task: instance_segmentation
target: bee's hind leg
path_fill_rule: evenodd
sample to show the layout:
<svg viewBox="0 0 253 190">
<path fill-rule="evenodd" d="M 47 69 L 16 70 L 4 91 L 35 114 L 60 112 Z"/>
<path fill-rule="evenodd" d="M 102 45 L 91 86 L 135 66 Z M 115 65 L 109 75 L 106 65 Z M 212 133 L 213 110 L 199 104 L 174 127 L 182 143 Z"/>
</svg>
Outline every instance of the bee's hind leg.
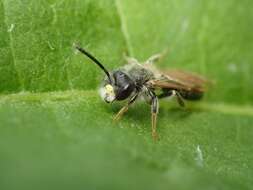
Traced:
<svg viewBox="0 0 253 190">
<path fill-rule="evenodd" d="M 172 93 L 173 96 L 176 96 L 178 104 L 182 107 L 185 107 L 184 99 L 183 98 L 179 92 L 175 90 L 173 90 Z"/>
<path fill-rule="evenodd" d="M 113 121 L 119 121 L 123 115 L 123 114 L 127 112 L 130 105 L 134 103 L 138 96 L 138 94 L 136 94 L 131 98 L 130 99 L 126 105 L 122 107 L 118 113 L 114 116 Z"/>
<path fill-rule="evenodd" d="M 163 52 L 156 54 L 152 56 L 146 60 L 145 64 L 151 64 L 155 63 L 159 61 L 165 57 L 167 55 L 168 51 L 166 48 Z"/>
<path fill-rule="evenodd" d="M 125 54 L 123 54 L 124 59 L 127 63 L 128 64 L 133 64 L 131 63 L 135 64 L 138 63 L 138 60 Z"/>
<path fill-rule="evenodd" d="M 182 107 L 185 107 L 184 99 L 183 98 L 179 92 L 175 90 L 171 90 L 167 91 L 164 91 L 162 94 L 158 95 L 159 100 L 160 99 L 164 98 L 173 97 L 175 96 L 179 105 Z"/>
</svg>

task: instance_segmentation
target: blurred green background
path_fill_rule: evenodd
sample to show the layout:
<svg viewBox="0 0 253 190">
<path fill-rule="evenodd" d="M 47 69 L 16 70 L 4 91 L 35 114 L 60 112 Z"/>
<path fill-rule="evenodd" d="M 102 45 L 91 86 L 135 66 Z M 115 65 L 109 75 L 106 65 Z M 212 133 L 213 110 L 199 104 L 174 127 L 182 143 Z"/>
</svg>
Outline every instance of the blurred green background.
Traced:
<svg viewBox="0 0 253 190">
<path fill-rule="evenodd" d="M 253 184 L 253 128 L 253 93 L 252 89 L 253 83 L 253 2 L 249 0 L 212 1 L 190 0 L 161 0 L 157 1 L 147 0 L 140 1 L 128 0 L 19 0 L 0 0 L 0 189 L 46 189 L 50 188 L 113 189 L 251 189 Z M 97 88 L 104 75 L 89 60 L 78 54 L 72 48 L 73 42 L 78 42 L 90 51 L 110 69 L 114 69 L 124 64 L 123 54 L 127 52 L 141 61 L 156 53 L 168 48 L 168 56 L 161 62 L 156 65 L 161 68 L 177 68 L 202 74 L 217 82 L 207 94 L 203 102 L 194 104 L 187 103 L 187 108 L 182 110 L 173 102 L 161 101 L 158 123 L 159 142 L 153 143 L 150 132 L 150 113 L 148 105 L 138 104 L 129 110 L 121 122 L 112 125 L 112 116 L 120 109 L 121 104 L 109 105 L 102 102 L 97 93 Z"/>
</svg>

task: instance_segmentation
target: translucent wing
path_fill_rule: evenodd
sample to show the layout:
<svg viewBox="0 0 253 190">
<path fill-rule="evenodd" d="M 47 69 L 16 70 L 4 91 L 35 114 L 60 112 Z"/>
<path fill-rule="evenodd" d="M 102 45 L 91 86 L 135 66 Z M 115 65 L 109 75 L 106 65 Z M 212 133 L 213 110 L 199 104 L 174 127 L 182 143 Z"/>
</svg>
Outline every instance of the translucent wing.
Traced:
<svg viewBox="0 0 253 190">
<path fill-rule="evenodd" d="M 162 74 L 161 77 L 158 78 L 150 81 L 150 82 L 154 88 L 169 89 L 173 89 L 187 91 L 191 92 L 193 91 L 198 92 L 202 92 L 206 91 L 206 87 L 210 84 L 210 81 L 209 81 L 203 77 L 198 75 L 182 71 L 176 70 L 169 70 L 160 72 Z"/>
</svg>

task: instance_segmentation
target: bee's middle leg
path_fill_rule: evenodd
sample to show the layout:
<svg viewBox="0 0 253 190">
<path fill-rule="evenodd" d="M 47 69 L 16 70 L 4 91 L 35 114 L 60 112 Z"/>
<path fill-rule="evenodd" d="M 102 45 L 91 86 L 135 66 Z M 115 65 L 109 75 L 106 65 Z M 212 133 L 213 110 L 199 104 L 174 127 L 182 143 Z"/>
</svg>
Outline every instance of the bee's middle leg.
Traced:
<svg viewBox="0 0 253 190">
<path fill-rule="evenodd" d="M 151 109 L 151 113 L 152 129 L 152 136 L 154 140 L 157 140 L 158 138 L 157 129 L 156 131 L 157 127 L 157 115 L 159 110 L 159 106 L 158 97 L 155 95 L 152 96 Z"/>
<path fill-rule="evenodd" d="M 114 116 L 113 121 L 119 121 L 125 112 L 126 113 L 128 110 L 130 105 L 134 103 L 138 96 L 138 94 L 135 94 L 129 101 L 126 105 L 122 107 L 118 113 Z"/>
</svg>

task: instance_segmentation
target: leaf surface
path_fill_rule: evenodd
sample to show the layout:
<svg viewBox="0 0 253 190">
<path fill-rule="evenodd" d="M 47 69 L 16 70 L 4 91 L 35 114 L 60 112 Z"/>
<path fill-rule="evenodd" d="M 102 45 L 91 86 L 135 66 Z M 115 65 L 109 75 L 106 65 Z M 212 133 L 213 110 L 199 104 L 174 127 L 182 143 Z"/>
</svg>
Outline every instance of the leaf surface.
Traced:
<svg viewBox="0 0 253 190">
<path fill-rule="evenodd" d="M 214 1 L 186 0 L 155 1 L 147 0 L 140 1 L 128 0 L 61 0 L 36 1 L 30 0 L 17 1 L 11 0 L 0 0 L 0 169 L 0 189 L 68 189 L 72 188 L 89 189 L 244 189 L 251 189 L 253 184 L 253 147 L 253 110 L 252 103 L 253 93 L 251 89 L 253 79 L 251 74 L 253 70 L 252 63 L 253 56 L 251 52 L 253 39 L 252 23 L 253 19 L 252 2 L 248 0 Z M 95 90 L 103 76 L 102 72 L 87 59 L 74 51 L 72 46 L 76 41 L 93 53 L 110 70 L 123 65 L 123 54 L 128 53 L 141 61 L 158 52 L 168 49 L 168 56 L 157 65 L 162 68 L 178 68 L 203 74 L 216 82 L 215 86 L 208 92 L 204 102 L 196 103 L 187 102 L 185 110 L 179 109 L 174 101 L 160 101 L 160 110 L 158 118 L 158 132 L 161 139 L 155 143 L 151 137 L 150 107 L 140 102 L 132 107 L 119 123 L 113 123 L 112 118 L 123 104 L 119 103 L 112 105 L 103 103 Z"/>
</svg>

